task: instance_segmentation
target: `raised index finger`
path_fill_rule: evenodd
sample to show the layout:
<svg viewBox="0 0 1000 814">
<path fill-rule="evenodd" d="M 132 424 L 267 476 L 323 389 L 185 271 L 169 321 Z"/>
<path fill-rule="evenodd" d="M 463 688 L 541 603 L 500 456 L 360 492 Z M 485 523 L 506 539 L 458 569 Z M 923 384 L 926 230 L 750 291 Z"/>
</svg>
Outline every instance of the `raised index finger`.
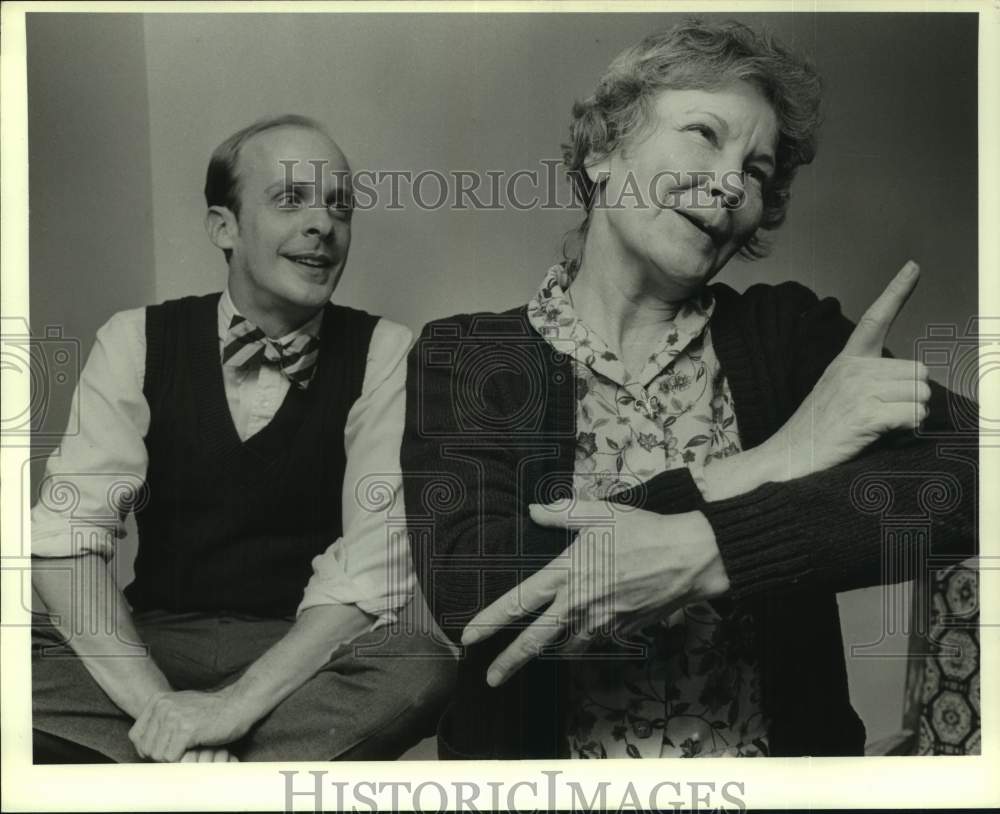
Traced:
<svg viewBox="0 0 1000 814">
<path fill-rule="evenodd" d="M 844 353 L 853 356 L 881 356 L 886 337 L 893 322 L 912 293 L 919 277 L 919 266 L 911 259 L 902 268 L 862 316 L 844 348 Z"/>
</svg>

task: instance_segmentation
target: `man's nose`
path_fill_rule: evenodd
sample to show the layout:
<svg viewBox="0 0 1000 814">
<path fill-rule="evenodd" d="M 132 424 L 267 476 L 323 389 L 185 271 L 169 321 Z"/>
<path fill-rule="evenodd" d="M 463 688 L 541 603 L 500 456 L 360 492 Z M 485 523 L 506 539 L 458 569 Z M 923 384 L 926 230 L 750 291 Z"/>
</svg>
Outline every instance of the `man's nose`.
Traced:
<svg viewBox="0 0 1000 814">
<path fill-rule="evenodd" d="M 303 227 L 303 233 L 308 236 L 319 237 L 324 240 L 330 237 L 334 232 L 334 218 L 327 206 L 311 206 L 307 210 L 306 218 Z"/>
</svg>

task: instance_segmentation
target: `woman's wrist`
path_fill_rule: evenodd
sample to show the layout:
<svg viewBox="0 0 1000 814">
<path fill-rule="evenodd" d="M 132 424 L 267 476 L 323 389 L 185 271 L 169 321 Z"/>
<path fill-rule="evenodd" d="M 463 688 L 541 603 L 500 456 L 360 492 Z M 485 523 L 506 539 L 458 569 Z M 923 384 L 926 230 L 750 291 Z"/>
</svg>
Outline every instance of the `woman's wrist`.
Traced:
<svg viewBox="0 0 1000 814">
<path fill-rule="evenodd" d="M 695 511 L 674 516 L 684 524 L 680 529 L 675 527 L 674 533 L 679 533 L 679 538 L 687 541 L 687 545 L 692 547 L 691 560 L 698 573 L 695 585 L 698 600 L 722 595 L 729 591 L 730 583 L 712 525 L 701 511 Z"/>
<path fill-rule="evenodd" d="M 759 446 L 722 459 L 715 460 L 703 468 L 701 476 L 695 479 L 706 501 L 716 501 L 729 498 L 752 491 L 763 484 L 782 480 L 780 463 L 771 445 L 767 442 Z"/>
</svg>

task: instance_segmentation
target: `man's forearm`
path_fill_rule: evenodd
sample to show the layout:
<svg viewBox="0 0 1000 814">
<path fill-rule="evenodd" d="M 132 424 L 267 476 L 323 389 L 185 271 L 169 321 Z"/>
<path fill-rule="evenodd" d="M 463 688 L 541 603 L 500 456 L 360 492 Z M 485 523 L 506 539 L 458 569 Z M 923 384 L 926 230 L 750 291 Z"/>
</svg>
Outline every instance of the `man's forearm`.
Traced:
<svg viewBox="0 0 1000 814">
<path fill-rule="evenodd" d="M 329 604 L 311 607 L 304 611 L 286 635 L 259 658 L 237 682 L 224 690 L 230 697 L 241 717 L 245 716 L 255 722 L 267 714 L 320 670 L 329 660 L 334 651 L 371 628 L 374 618 L 352 605 Z"/>
<path fill-rule="evenodd" d="M 153 695 L 172 689 L 168 681 L 147 651 L 143 652 L 141 640 L 133 622 L 131 612 L 105 560 L 89 553 L 81 557 L 59 558 L 36 558 L 33 563 L 32 584 L 53 619 L 53 624 L 63 634 L 86 668 L 115 704 L 135 719 Z"/>
</svg>

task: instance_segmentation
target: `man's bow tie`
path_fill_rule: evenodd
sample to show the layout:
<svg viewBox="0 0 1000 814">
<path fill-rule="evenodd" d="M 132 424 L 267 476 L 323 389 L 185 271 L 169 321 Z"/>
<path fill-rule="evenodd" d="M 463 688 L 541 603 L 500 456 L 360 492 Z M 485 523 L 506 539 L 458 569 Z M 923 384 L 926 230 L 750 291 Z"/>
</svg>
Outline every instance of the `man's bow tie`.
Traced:
<svg viewBox="0 0 1000 814">
<path fill-rule="evenodd" d="M 281 373 L 292 383 L 302 389 L 307 388 L 315 372 L 319 348 L 318 339 L 306 333 L 301 333 L 284 343 L 267 338 L 263 331 L 240 315 L 235 315 L 232 319 L 224 346 L 222 360 L 224 365 L 239 368 L 266 363 L 277 365 Z"/>
</svg>

